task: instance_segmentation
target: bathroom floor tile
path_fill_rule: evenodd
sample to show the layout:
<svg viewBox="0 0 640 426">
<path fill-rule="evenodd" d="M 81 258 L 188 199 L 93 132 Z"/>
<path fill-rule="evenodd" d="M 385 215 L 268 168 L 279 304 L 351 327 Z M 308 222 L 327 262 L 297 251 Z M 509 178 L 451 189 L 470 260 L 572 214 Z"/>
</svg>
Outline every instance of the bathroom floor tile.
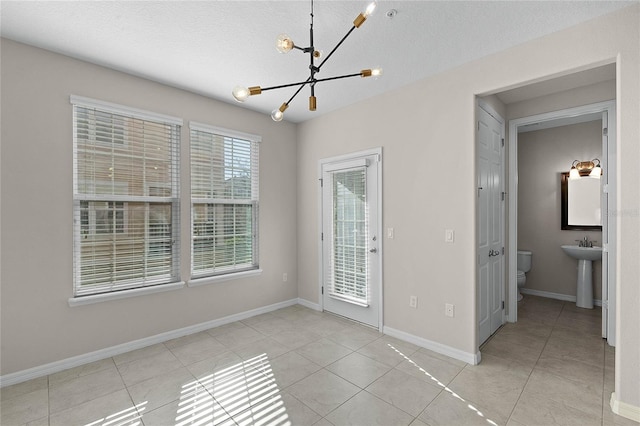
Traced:
<svg viewBox="0 0 640 426">
<path fill-rule="evenodd" d="M 199 383 L 187 369 L 183 367 L 163 375 L 157 376 L 128 387 L 129 394 L 136 405 L 145 402 L 145 410 L 150 411 L 176 400 L 187 401 L 193 400 L 195 395 L 202 392 L 207 393 L 202 384 Z"/>
<path fill-rule="evenodd" d="M 348 355 L 354 351 L 330 340 L 326 339 L 321 339 L 296 349 L 296 352 L 308 359 L 319 365 L 324 366 L 328 365 Z"/>
<path fill-rule="evenodd" d="M 457 365 L 429 355 L 419 351 L 412 354 L 409 360 L 405 360 L 395 368 L 429 383 L 433 385 L 443 387 L 447 385 L 465 367 L 462 365 Z"/>
<path fill-rule="evenodd" d="M 336 426 L 353 424 L 420 425 L 497 424 L 511 426 L 572 425 L 628 426 L 638 424 L 612 413 L 608 402 L 614 389 L 615 349 L 600 338 L 600 310 L 579 309 L 572 303 L 526 295 L 518 305 L 521 314 L 517 323 L 505 325 L 481 347 L 481 363 L 474 366 L 380 333 L 334 315 L 292 306 L 102 360 L 1 389 L 0 424 L 36 426 L 115 423 L 127 426 L 210 424 L 218 426 L 294 424 L 299 425 Z"/>
<path fill-rule="evenodd" d="M 529 399 L 537 401 L 562 401 L 563 406 L 578 410 L 598 419 L 602 418 L 602 384 L 593 384 L 585 385 L 585 383 L 569 380 L 542 370 L 535 369 L 531 375 L 520 398 L 525 400 Z"/>
<path fill-rule="evenodd" d="M 523 374 L 517 370 L 513 372 L 507 369 L 502 369 L 499 373 L 496 369 L 482 370 L 469 366 L 459 373 L 448 386 L 449 389 L 466 400 L 475 402 L 484 410 L 491 412 L 493 420 L 500 424 L 506 423 L 523 390 L 528 378 L 528 374 Z"/>
<path fill-rule="evenodd" d="M 114 367 L 90 374 L 74 378 L 49 387 L 49 398 L 50 412 L 54 413 L 68 409 L 97 398 L 125 388 L 125 384 L 114 364 Z"/>
<path fill-rule="evenodd" d="M 387 373 L 371 384 L 365 390 L 370 393 L 415 417 L 419 415 L 426 407 L 444 388 L 435 386 L 415 377 L 396 369 L 392 369 Z"/>
<path fill-rule="evenodd" d="M 243 328 L 239 328 L 224 334 L 215 335 L 215 339 L 230 349 L 241 347 L 265 338 L 265 335 L 249 327 L 243 325 Z"/>
<path fill-rule="evenodd" d="M 0 424 L 7 425 L 21 425 L 49 415 L 48 390 L 46 387 L 29 392 L 23 392 L 16 396 L 2 400 L 0 407 Z"/>
<path fill-rule="evenodd" d="M 320 336 L 307 330 L 296 328 L 284 330 L 270 336 L 272 339 L 291 349 L 296 349 L 318 340 Z"/>
<path fill-rule="evenodd" d="M 322 416 L 325 416 L 345 402 L 360 391 L 358 387 L 328 371 L 323 369 L 294 384 L 287 389 L 287 392 Z"/>
<path fill-rule="evenodd" d="M 140 358 L 133 361 L 118 365 L 118 369 L 126 385 L 130 386 L 143 381 L 169 372 L 183 367 L 183 365 L 166 347 L 165 350 L 144 358 Z"/>
<path fill-rule="evenodd" d="M 493 424 L 500 424 L 493 412 L 482 407 L 476 403 L 444 389 L 427 407 L 418 418 L 422 421 L 429 425 L 460 425 L 485 426 Z"/>
<path fill-rule="evenodd" d="M 321 369 L 321 366 L 318 365 L 299 354 L 292 351 L 274 359 L 268 364 L 261 368 L 261 371 L 268 376 L 273 377 L 277 385 L 282 389 L 286 388 Z"/>
<path fill-rule="evenodd" d="M 321 416 L 292 396 L 286 393 L 278 392 L 268 399 L 233 417 L 233 419 L 238 426 L 269 425 L 301 425 L 299 426 L 313 425 L 321 419 Z"/>
<path fill-rule="evenodd" d="M 326 367 L 326 369 L 356 385 L 361 388 L 364 388 L 389 371 L 392 367 L 355 352 Z"/>
<path fill-rule="evenodd" d="M 140 417 L 139 410 L 144 409 L 144 404 L 137 407 L 134 405 L 127 391 L 124 389 L 94 399 L 51 415 L 50 420 L 50 426 L 86 425 L 104 419 L 105 423 L 117 419 L 121 419 L 117 424 L 126 425 L 134 425 L 138 423 Z"/>
<path fill-rule="evenodd" d="M 236 426 L 231 417 L 224 411 L 220 405 L 215 402 L 210 394 L 205 393 L 191 399 L 189 404 L 185 404 L 186 401 L 176 400 L 153 410 L 144 410 L 142 413 L 142 420 L 145 426 L 157 426 L 194 425 L 199 424 L 217 426 Z"/>
<path fill-rule="evenodd" d="M 48 387 L 49 380 L 51 376 L 47 377 L 42 377 L 34 379 L 24 382 L 9 386 L 4 387 L 0 389 L 0 398 L 2 401 L 33 392 L 38 390 L 47 389 Z"/>
<path fill-rule="evenodd" d="M 594 426 L 601 425 L 601 416 L 595 416 L 591 413 L 587 413 L 564 403 L 562 399 L 552 399 L 528 393 L 522 395 L 515 408 L 510 418 L 518 424 L 526 426 L 552 425 L 563 426 Z"/>
<path fill-rule="evenodd" d="M 327 419 L 335 425 L 357 425 L 368 426 L 372 425 L 391 426 L 399 426 L 408 425 L 415 419 L 410 415 L 404 412 L 371 394 L 365 391 L 362 391 L 327 416 Z"/>
<path fill-rule="evenodd" d="M 346 328 L 339 332 L 330 335 L 329 339 L 341 345 L 353 350 L 357 350 L 366 345 L 376 340 L 382 336 L 380 333 L 365 328 L 361 326 L 351 326 L 353 327 Z"/>
<path fill-rule="evenodd" d="M 392 367 L 396 366 L 405 360 L 418 350 L 418 347 L 407 343 L 398 342 L 386 339 L 383 337 L 357 350 L 357 352 L 369 358 Z"/>
</svg>

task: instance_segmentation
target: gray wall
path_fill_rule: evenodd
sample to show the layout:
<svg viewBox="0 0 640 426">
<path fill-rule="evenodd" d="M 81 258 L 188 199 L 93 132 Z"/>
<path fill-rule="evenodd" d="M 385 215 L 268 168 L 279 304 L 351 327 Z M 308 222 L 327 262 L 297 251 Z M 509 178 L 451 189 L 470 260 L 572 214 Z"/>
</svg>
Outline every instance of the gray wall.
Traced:
<svg viewBox="0 0 640 426">
<path fill-rule="evenodd" d="M 560 173 L 569 171 L 572 160 L 586 161 L 601 157 L 602 149 L 601 120 L 550 129 L 521 133 L 518 138 L 518 248 L 533 251 L 533 266 L 527 277 L 525 288 L 535 290 L 571 296 L 576 296 L 577 261 L 567 256 L 559 246 L 566 244 L 575 244 L 575 240 L 588 235 L 590 239 L 598 241 L 598 245 L 602 244 L 602 233 L 598 231 L 577 231 L 561 230 L 561 208 Z M 601 262 L 594 262 L 594 299 L 601 299 Z"/>
<path fill-rule="evenodd" d="M 297 298 L 295 165 L 296 159 L 295 125 L 287 123 L 274 124 L 270 117 L 132 76 L 3 39 L 1 49 L 2 69 L 2 164 L 2 225 L 1 371 L 3 375 L 90 352 L 291 299 Z M 72 108 L 68 98 L 72 94 L 84 96 L 183 118 L 181 193 L 189 195 L 188 140 L 188 121 L 192 120 L 262 136 L 260 159 L 260 263 L 263 273 L 256 277 L 71 308 L 66 301 L 72 296 L 72 169 Z M 182 280 L 188 280 L 190 267 L 190 208 L 188 202 L 181 205 Z M 283 272 L 288 273 L 288 282 L 282 282 Z"/>
</svg>

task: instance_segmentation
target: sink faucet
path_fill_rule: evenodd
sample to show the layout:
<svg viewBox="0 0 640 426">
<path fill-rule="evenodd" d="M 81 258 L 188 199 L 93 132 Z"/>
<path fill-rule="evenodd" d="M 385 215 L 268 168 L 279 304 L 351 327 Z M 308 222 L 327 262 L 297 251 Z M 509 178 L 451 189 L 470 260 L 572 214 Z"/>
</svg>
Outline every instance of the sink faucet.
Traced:
<svg viewBox="0 0 640 426">
<path fill-rule="evenodd" d="M 581 240 L 574 240 L 579 243 L 578 244 L 579 247 L 593 247 L 594 240 L 589 240 L 588 236 L 586 236 Z"/>
</svg>

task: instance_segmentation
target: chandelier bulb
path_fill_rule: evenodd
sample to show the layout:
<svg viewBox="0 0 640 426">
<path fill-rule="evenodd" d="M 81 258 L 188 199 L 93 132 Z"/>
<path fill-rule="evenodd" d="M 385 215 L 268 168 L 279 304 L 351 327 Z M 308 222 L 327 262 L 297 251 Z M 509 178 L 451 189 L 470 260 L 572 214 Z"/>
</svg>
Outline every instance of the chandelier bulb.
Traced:
<svg viewBox="0 0 640 426">
<path fill-rule="evenodd" d="M 373 1 L 366 7 L 365 11 L 359 14 L 353 22 L 354 27 L 359 28 L 366 20 L 370 15 L 372 15 L 375 10 L 377 5 L 377 1 Z"/>
<path fill-rule="evenodd" d="M 375 0 L 368 5 L 363 14 L 364 17 L 367 18 L 374 13 L 375 10 L 377 6 L 377 2 Z"/>
<path fill-rule="evenodd" d="M 276 49 L 281 53 L 286 53 L 292 50 L 294 46 L 294 43 L 292 39 L 286 34 L 281 34 L 277 37 L 276 44 Z"/>
<path fill-rule="evenodd" d="M 376 68 L 372 69 L 369 69 L 361 70 L 360 74 L 362 78 L 370 77 L 374 77 L 374 79 L 376 79 L 380 76 L 382 75 L 382 68 Z"/>
<path fill-rule="evenodd" d="M 282 121 L 284 114 L 278 109 L 274 109 L 271 114 L 271 117 L 273 121 L 277 122 Z"/>
<path fill-rule="evenodd" d="M 284 116 L 284 111 L 288 108 L 288 104 L 287 103 L 283 103 L 278 109 L 274 109 L 271 114 L 271 116 L 272 120 L 277 122 L 282 121 L 282 120 Z"/>
<path fill-rule="evenodd" d="M 237 86 L 233 88 L 232 94 L 236 101 L 240 102 L 244 102 L 249 96 L 250 94 L 249 90 L 245 87 L 239 86 Z"/>
</svg>

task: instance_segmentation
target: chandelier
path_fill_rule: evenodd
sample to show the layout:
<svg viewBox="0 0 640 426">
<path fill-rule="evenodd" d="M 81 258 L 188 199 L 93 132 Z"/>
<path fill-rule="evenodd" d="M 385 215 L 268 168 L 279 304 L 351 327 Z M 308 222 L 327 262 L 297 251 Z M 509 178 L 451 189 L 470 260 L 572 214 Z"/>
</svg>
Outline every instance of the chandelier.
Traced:
<svg viewBox="0 0 640 426">
<path fill-rule="evenodd" d="M 274 121 L 282 121 L 285 111 L 293 100 L 305 86 L 309 85 L 310 89 L 309 106 L 309 111 L 316 111 L 315 87 L 316 83 L 359 76 L 362 77 L 377 77 L 382 74 L 382 70 L 378 68 L 361 70 L 361 72 L 325 78 L 317 78 L 317 75 L 326 62 L 354 30 L 362 25 L 368 17 L 372 14 L 376 7 L 375 1 L 368 5 L 364 12 L 360 13 L 353 22 L 353 26 L 322 61 L 318 65 L 314 64 L 316 60 L 320 60 L 322 56 L 321 52 L 316 50 L 314 46 L 313 19 L 314 15 L 313 0 L 311 0 L 311 7 L 310 40 L 309 47 L 303 47 L 297 46 L 289 36 L 285 34 L 279 35 L 276 41 L 276 49 L 281 53 L 286 53 L 294 49 L 300 50 L 304 53 L 309 54 L 310 62 L 309 68 L 310 72 L 310 76 L 304 81 L 268 87 L 255 86 L 246 88 L 247 87 L 236 86 L 231 93 L 238 102 L 243 102 L 250 96 L 260 94 L 265 91 L 284 88 L 299 86 L 292 96 L 278 108 L 272 111 L 271 116 Z"/>
</svg>

